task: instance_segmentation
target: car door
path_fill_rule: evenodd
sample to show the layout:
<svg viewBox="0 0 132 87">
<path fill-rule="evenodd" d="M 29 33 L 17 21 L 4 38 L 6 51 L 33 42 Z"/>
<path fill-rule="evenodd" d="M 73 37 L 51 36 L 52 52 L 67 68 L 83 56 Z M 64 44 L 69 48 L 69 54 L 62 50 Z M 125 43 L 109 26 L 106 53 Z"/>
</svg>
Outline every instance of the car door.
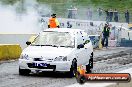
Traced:
<svg viewBox="0 0 132 87">
<path fill-rule="evenodd" d="M 89 37 L 88 37 L 87 33 L 83 32 L 82 33 L 82 34 L 84 42 L 84 46 L 85 52 L 84 51 L 85 57 L 85 64 L 89 63 L 89 61 L 92 51 L 92 44 Z"/>
<path fill-rule="evenodd" d="M 85 40 L 85 44 L 84 48 L 86 49 L 85 52 L 86 54 L 85 61 L 86 59 L 85 64 L 87 64 L 88 63 L 92 52 L 92 45 L 90 41 L 91 40 Z"/>
<path fill-rule="evenodd" d="M 86 60 L 86 49 L 84 48 L 79 48 L 81 49 L 77 48 L 76 52 L 76 56 L 78 65 L 84 65 Z"/>
<path fill-rule="evenodd" d="M 87 60 L 86 61 L 87 55 L 87 49 L 83 48 L 85 47 L 81 48 L 77 48 L 76 46 L 76 52 L 75 53 L 77 60 L 78 65 L 84 64 L 83 65 L 85 64 Z M 77 35 L 77 40 L 76 38 L 77 42 L 77 46 L 81 44 L 84 44 L 84 40 L 81 32 L 78 32 Z"/>
</svg>

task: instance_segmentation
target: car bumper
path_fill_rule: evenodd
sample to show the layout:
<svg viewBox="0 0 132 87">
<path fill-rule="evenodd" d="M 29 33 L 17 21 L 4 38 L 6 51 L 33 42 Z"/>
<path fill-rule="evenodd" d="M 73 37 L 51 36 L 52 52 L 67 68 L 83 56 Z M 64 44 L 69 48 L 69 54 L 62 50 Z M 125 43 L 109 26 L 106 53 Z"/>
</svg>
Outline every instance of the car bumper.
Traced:
<svg viewBox="0 0 132 87">
<path fill-rule="evenodd" d="M 36 70 L 45 71 L 70 71 L 71 66 L 72 62 L 70 61 L 56 61 L 52 62 L 40 61 L 35 61 L 29 60 L 19 59 L 19 67 L 22 69 L 30 69 L 32 71 Z M 33 63 L 46 63 L 47 65 L 47 67 L 42 67 L 38 66 L 40 67 L 36 66 L 38 67 L 32 66 Z"/>
</svg>

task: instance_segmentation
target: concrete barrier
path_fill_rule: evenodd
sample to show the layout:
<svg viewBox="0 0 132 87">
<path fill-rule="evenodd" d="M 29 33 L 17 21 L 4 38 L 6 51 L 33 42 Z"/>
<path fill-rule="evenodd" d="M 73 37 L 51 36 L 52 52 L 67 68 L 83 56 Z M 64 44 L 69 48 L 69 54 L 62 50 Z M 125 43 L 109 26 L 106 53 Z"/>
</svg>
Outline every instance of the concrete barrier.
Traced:
<svg viewBox="0 0 132 87">
<path fill-rule="evenodd" d="M 5 60 L 18 59 L 19 58 L 22 51 L 22 50 L 19 44 L 0 44 L 0 60 Z"/>
<path fill-rule="evenodd" d="M 6 43 L 7 44 L 20 44 L 20 45 L 23 50 L 26 46 L 27 48 L 26 41 L 28 41 L 30 37 L 35 35 L 37 34 L 0 34 L 0 44 Z"/>
</svg>

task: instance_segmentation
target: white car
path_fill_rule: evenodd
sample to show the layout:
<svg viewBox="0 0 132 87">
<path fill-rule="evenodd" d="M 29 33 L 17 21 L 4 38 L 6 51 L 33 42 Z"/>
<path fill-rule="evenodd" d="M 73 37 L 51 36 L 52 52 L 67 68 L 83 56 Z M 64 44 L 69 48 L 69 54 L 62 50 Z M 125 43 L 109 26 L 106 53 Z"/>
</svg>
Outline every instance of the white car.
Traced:
<svg viewBox="0 0 132 87">
<path fill-rule="evenodd" d="M 75 71 L 77 70 L 77 66 L 82 65 L 92 64 L 93 58 L 93 47 L 91 42 L 87 34 L 83 30 L 77 29 L 76 29 L 58 28 L 60 29 L 55 28 L 57 29 L 47 29 L 42 32 L 36 37 L 32 43 L 30 42 L 26 42 L 27 45 L 30 45 L 22 51 L 19 61 L 19 74 L 22 75 L 28 75 L 30 72 L 35 71 L 58 71 L 62 72 L 69 71 L 70 73 L 70 75 L 75 75 Z"/>
</svg>

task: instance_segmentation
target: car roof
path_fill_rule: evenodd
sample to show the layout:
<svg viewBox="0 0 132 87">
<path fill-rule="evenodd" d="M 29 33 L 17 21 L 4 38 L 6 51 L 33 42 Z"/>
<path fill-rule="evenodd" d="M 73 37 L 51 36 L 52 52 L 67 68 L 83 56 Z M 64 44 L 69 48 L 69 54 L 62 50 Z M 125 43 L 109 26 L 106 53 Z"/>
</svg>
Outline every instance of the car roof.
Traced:
<svg viewBox="0 0 132 87">
<path fill-rule="evenodd" d="M 51 29 L 47 29 L 42 32 L 47 31 L 52 31 L 65 32 L 74 32 L 85 31 L 81 29 L 77 29 L 67 28 L 53 28 Z"/>
</svg>

